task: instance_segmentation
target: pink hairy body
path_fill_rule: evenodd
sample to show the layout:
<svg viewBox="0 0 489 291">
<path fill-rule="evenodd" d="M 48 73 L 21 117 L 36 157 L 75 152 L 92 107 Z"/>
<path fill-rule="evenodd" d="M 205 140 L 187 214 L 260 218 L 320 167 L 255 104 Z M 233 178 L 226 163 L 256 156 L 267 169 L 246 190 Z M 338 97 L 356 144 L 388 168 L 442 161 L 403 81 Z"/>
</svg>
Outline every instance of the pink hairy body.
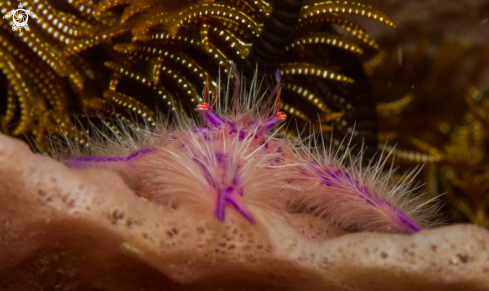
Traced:
<svg viewBox="0 0 489 291">
<path fill-rule="evenodd" d="M 253 225 L 266 217 L 282 217 L 288 213 L 310 213 L 329 223 L 335 224 L 347 230 L 384 232 L 415 233 L 428 226 L 427 212 L 419 202 L 408 197 L 410 184 L 393 182 L 389 174 L 381 174 L 385 162 L 362 167 L 361 157 L 354 158 L 347 152 L 340 157 L 332 153 L 331 149 L 322 148 L 322 152 L 315 147 L 298 144 L 287 138 L 278 136 L 269 132 L 286 119 L 286 115 L 278 110 L 280 102 L 280 89 L 277 85 L 269 98 L 264 102 L 253 97 L 239 104 L 239 84 L 239 78 L 235 84 L 234 105 L 229 108 L 218 108 L 214 111 L 217 95 L 211 107 L 207 85 L 204 91 L 204 102 L 196 107 L 206 123 L 202 126 L 187 124 L 172 129 L 164 128 L 162 132 L 149 137 L 144 137 L 133 145 L 134 150 L 127 150 L 124 142 L 118 142 L 113 151 L 104 148 L 105 157 L 74 157 L 63 160 L 65 164 L 74 168 L 101 167 L 113 169 L 121 174 L 137 195 L 159 204 L 169 205 L 174 208 L 193 207 L 204 215 L 214 215 L 219 221 L 224 221 L 226 211 L 236 211 Z M 265 105 L 277 94 L 275 105 L 271 109 Z M 113 156 L 112 152 L 126 154 Z M 348 166 L 343 165 L 348 157 Z"/>
</svg>

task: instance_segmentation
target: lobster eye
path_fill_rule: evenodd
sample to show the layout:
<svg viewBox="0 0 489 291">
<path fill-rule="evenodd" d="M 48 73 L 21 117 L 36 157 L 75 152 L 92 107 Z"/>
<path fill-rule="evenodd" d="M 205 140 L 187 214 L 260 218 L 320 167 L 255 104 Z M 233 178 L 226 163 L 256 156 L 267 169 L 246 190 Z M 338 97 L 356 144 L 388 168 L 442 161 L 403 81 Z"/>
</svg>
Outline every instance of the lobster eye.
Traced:
<svg viewBox="0 0 489 291">
<path fill-rule="evenodd" d="M 197 109 L 200 111 L 205 111 L 210 109 L 210 106 L 206 103 L 201 103 L 197 105 Z"/>
<path fill-rule="evenodd" d="M 276 117 L 282 120 L 286 120 L 287 119 L 287 115 L 283 112 L 279 112 L 275 114 L 275 118 Z"/>
</svg>

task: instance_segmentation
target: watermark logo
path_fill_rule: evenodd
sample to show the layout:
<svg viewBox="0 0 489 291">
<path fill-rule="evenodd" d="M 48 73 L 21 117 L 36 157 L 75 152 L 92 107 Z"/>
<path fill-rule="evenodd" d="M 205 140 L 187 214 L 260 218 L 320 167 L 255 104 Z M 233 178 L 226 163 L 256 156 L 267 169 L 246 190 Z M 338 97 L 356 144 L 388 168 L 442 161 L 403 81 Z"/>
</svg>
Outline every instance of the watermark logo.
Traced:
<svg viewBox="0 0 489 291">
<path fill-rule="evenodd" d="M 12 16 L 13 20 L 12 29 L 14 32 L 15 30 L 24 28 L 26 30 L 24 31 L 29 31 L 29 27 L 27 23 L 28 21 L 29 16 L 36 19 L 37 17 L 34 13 L 28 10 L 23 9 L 23 5 L 21 2 L 18 6 L 18 9 L 12 10 L 2 17 L 6 19 Z"/>
</svg>

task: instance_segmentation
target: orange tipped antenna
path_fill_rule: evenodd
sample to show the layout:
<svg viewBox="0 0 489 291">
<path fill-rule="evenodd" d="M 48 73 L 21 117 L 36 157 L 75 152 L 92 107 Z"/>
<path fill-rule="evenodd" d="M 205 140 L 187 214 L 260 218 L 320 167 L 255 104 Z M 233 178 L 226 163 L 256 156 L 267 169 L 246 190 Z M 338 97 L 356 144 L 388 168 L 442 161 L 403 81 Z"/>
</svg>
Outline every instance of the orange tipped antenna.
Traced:
<svg viewBox="0 0 489 291">
<path fill-rule="evenodd" d="M 273 96 L 278 93 L 279 94 L 278 99 L 280 101 L 278 101 L 280 104 L 281 83 L 280 85 L 281 79 L 280 72 L 281 71 L 277 70 L 275 75 L 277 83 L 269 96 L 263 104 L 259 112 L 259 115 L 263 115 L 266 108 L 268 104 Z"/>
<path fill-rule="evenodd" d="M 238 103 L 240 83 L 241 82 L 239 74 L 234 63 L 231 63 L 231 69 L 235 78 L 235 83 L 233 97 L 233 103 L 237 114 L 238 112 Z"/>
<path fill-rule="evenodd" d="M 207 77 L 205 82 L 204 89 L 204 95 L 203 93 L 204 98 L 204 102 L 208 104 L 209 104 L 209 98 L 210 100 L 209 91 L 209 82 Z"/>
<path fill-rule="evenodd" d="M 212 104 L 212 107 L 213 109 L 216 104 L 218 100 L 219 96 L 218 92 L 218 88 L 216 87 L 215 86 L 214 93 Z"/>
<path fill-rule="evenodd" d="M 277 93 L 277 97 L 275 102 L 275 106 L 274 110 L 273 115 L 277 115 L 277 113 L 278 113 L 281 106 L 281 92 L 282 88 L 280 87 Z"/>
</svg>

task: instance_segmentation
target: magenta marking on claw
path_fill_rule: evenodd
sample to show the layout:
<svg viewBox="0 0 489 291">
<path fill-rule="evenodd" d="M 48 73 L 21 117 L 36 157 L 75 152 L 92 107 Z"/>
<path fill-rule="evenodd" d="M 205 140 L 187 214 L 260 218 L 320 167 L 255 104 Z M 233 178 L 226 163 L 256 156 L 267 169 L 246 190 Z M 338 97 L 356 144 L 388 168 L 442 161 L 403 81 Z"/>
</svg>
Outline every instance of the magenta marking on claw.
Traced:
<svg viewBox="0 0 489 291">
<path fill-rule="evenodd" d="M 197 107 L 197 108 L 199 112 L 202 116 L 206 123 L 208 127 L 219 128 L 225 123 L 225 120 L 221 117 L 206 103 L 200 103 Z"/>
</svg>

